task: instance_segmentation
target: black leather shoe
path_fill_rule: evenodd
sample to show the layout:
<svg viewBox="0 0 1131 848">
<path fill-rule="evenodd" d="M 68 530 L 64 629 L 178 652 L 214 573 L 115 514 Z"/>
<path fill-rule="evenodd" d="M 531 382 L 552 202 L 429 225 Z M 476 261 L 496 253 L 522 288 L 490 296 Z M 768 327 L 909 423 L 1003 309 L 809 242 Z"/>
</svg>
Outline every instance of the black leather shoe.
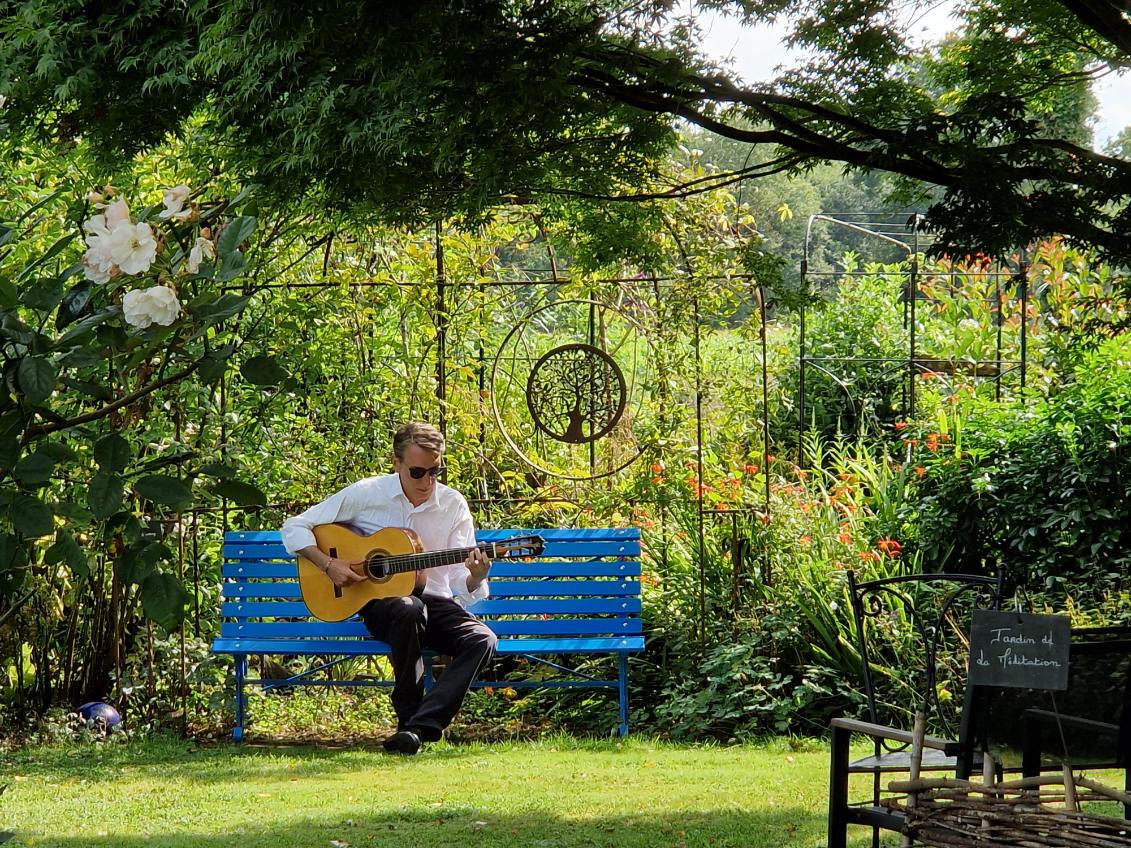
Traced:
<svg viewBox="0 0 1131 848">
<path fill-rule="evenodd" d="M 401 730 L 384 740 L 383 745 L 384 750 L 391 753 L 396 753 L 408 755 L 415 755 L 419 750 L 421 746 L 421 739 L 417 734 L 409 730 Z"/>
</svg>

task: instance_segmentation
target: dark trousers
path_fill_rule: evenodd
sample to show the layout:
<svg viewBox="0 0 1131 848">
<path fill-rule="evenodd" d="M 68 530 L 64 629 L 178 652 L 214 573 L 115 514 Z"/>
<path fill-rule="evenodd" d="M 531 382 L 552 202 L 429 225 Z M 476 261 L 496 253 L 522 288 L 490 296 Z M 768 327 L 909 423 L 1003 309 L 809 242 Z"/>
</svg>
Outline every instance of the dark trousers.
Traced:
<svg viewBox="0 0 1131 848">
<path fill-rule="evenodd" d="M 366 627 L 374 637 L 390 644 L 395 682 L 391 698 L 400 729 L 411 729 L 426 741 L 437 741 L 457 713 L 478 671 L 493 656 L 497 641 L 495 634 L 484 624 L 452 599 L 411 595 L 373 600 L 361 612 Z M 425 649 L 450 656 L 451 660 L 428 694 L 424 694 L 424 666 L 421 652 Z"/>
</svg>

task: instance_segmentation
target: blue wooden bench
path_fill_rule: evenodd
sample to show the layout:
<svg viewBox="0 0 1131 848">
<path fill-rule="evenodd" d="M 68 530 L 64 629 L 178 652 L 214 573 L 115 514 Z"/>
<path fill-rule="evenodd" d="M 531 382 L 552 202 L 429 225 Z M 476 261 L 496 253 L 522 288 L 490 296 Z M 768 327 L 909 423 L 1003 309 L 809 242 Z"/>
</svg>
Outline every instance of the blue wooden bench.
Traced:
<svg viewBox="0 0 1131 848">
<path fill-rule="evenodd" d="M 619 699 L 619 734 L 628 732 L 628 655 L 642 650 L 640 532 L 632 528 L 601 528 L 593 529 L 513 529 L 479 530 L 478 542 L 500 541 L 516 535 L 537 534 L 546 540 L 541 556 L 522 560 L 499 560 L 493 564 L 490 581 L 491 596 L 470 608 L 498 635 L 498 656 L 517 655 L 562 673 L 551 680 L 478 681 L 479 687 L 579 687 L 616 689 Z M 235 741 L 243 739 L 246 716 L 246 685 L 257 684 L 267 688 L 302 685 L 391 686 L 393 681 L 369 679 L 342 680 L 323 673 L 350 657 L 389 655 L 388 644 L 370 638 L 359 617 L 340 622 L 322 622 L 312 617 L 301 598 L 297 581 L 297 562 L 282 545 L 278 531 L 235 531 L 226 533 L 223 547 L 221 629 L 211 651 L 233 656 L 235 684 Z M 249 657 L 255 655 L 309 656 L 326 658 L 311 668 L 288 677 L 249 677 Z M 617 679 L 597 678 L 568 663 L 583 655 L 609 655 L 616 658 Z M 431 683 L 431 660 L 429 656 L 426 686 Z"/>
</svg>

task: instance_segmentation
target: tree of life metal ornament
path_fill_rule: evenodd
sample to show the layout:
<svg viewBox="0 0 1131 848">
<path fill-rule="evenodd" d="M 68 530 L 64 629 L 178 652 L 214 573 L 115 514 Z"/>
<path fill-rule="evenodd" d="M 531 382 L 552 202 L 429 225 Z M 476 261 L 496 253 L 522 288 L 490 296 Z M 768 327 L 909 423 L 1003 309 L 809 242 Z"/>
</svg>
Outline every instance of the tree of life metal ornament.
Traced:
<svg viewBox="0 0 1131 848">
<path fill-rule="evenodd" d="M 625 411 L 627 394 L 624 376 L 615 361 L 603 351 L 589 344 L 573 343 L 554 348 L 541 357 L 531 370 L 527 383 L 526 402 L 536 426 L 552 438 L 571 444 L 583 444 L 593 442 L 611 432 Z"/>
<path fill-rule="evenodd" d="M 650 430 L 649 410 L 645 403 L 647 388 L 655 378 L 651 370 L 657 356 L 643 327 L 627 312 L 606 302 L 585 298 L 565 298 L 536 306 L 515 324 L 497 348 L 490 374 L 489 402 L 499 434 L 513 453 L 537 472 L 566 481 L 587 482 L 617 474 L 639 459 L 647 447 L 636 438 L 636 427 Z M 569 379 L 573 394 L 589 389 L 593 393 L 574 411 L 575 400 L 545 401 L 552 379 Z M 531 394 L 542 399 L 531 404 Z"/>
</svg>

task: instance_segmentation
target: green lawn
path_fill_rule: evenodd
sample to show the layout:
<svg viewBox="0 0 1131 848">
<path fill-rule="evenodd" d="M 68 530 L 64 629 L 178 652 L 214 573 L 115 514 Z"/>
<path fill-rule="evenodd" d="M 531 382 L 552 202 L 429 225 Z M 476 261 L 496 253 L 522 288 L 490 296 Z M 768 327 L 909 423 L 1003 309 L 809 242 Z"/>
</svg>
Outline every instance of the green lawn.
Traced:
<svg viewBox="0 0 1131 848">
<path fill-rule="evenodd" d="M 680 746 L 644 740 L 593 742 L 559 738 L 547 741 L 494 744 L 434 745 L 413 759 L 387 755 L 371 745 L 352 747 L 198 745 L 190 741 L 159 739 L 118 744 L 31 748 L 0 754 L 0 829 L 16 833 L 7 846 L 124 846 L 288 848 L 292 846 L 419 848 L 434 846 L 606 846 L 652 848 L 660 846 L 815 847 L 824 845 L 827 747 L 821 742 L 792 746 L 783 740 L 757 746 Z M 856 844 L 864 846 L 866 833 L 859 831 Z"/>
</svg>

